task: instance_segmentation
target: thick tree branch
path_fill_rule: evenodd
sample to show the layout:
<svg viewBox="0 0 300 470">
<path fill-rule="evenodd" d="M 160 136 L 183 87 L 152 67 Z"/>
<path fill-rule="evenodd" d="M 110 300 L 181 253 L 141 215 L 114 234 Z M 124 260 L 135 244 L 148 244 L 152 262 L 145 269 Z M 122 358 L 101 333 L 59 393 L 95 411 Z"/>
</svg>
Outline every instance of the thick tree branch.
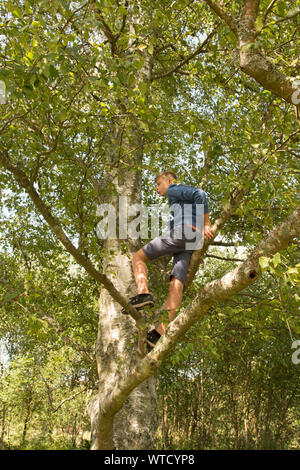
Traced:
<svg viewBox="0 0 300 470">
<path fill-rule="evenodd" d="M 241 17 L 240 21 L 245 21 L 250 29 L 254 27 L 254 24 L 257 17 L 259 11 L 260 1 L 261 0 L 244 0 L 244 2 L 242 10 Z"/>
<path fill-rule="evenodd" d="M 262 240 L 247 259 L 233 270 L 227 273 L 221 278 L 208 283 L 200 291 L 189 306 L 169 324 L 165 333 L 160 339 L 152 351 L 138 363 L 134 370 L 118 384 L 115 387 L 105 401 L 101 398 L 101 409 L 98 415 L 99 422 L 98 431 L 98 448 L 101 449 L 101 440 L 105 433 L 110 434 L 114 415 L 119 411 L 131 391 L 155 372 L 174 346 L 196 322 L 200 320 L 213 305 L 219 301 L 223 302 L 255 282 L 258 278 L 260 273 L 259 260 L 260 256 L 272 255 L 287 248 L 290 242 L 300 234 L 300 206 L 282 222 L 278 225 L 267 235 Z M 108 443 L 106 434 L 106 445 Z"/>
<path fill-rule="evenodd" d="M 234 213 L 245 194 L 243 183 L 231 192 L 230 199 L 225 204 L 222 210 L 212 226 L 212 228 L 216 235 L 220 229 L 221 229 Z M 201 250 L 195 250 L 191 258 L 188 271 L 187 277 L 184 288 L 184 293 L 191 284 L 200 265 L 203 261 L 203 259 L 210 245 L 218 244 L 219 243 L 212 240 L 205 240 Z M 253 181 L 256 175 L 259 170 L 269 158 L 268 154 L 254 169 L 249 171 L 246 180 L 246 187 L 248 183 Z M 289 140 L 293 138 L 295 139 L 299 133 L 299 130 L 296 130 L 281 144 L 272 152 L 275 153 L 283 147 Z"/>
<path fill-rule="evenodd" d="M 234 213 L 237 208 L 240 204 L 243 197 L 244 197 L 245 191 L 243 183 L 236 188 L 232 191 L 229 200 L 225 204 L 221 212 L 212 225 L 212 229 L 216 235 L 220 229 L 221 229 Z M 184 288 L 184 293 L 191 284 L 200 265 L 209 247 L 213 242 L 212 240 L 204 240 L 203 247 L 199 250 L 195 250 L 191 258 L 190 262 L 187 276 Z M 249 182 L 253 181 L 258 171 L 268 158 L 267 156 L 252 170 L 248 174 L 246 180 L 246 186 Z"/>
<path fill-rule="evenodd" d="M 253 78 L 265 88 L 269 90 L 276 95 L 281 97 L 286 101 L 293 104 L 292 99 L 294 91 L 292 82 L 273 64 L 269 58 L 264 55 L 262 51 L 254 47 L 256 38 L 258 33 L 255 26 L 255 22 L 257 18 L 260 0 L 245 0 L 238 26 L 238 34 L 240 58 L 240 64 L 241 70 Z"/>
<path fill-rule="evenodd" d="M 259 10 L 260 0 L 244 0 L 243 6 L 240 18 L 238 22 L 233 19 L 218 3 L 211 0 L 205 0 L 210 7 L 219 17 L 225 21 L 237 37 L 240 57 L 240 67 L 243 72 L 253 78 L 265 88 L 286 101 L 294 105 L 293 100 L 293 95 L 295 91 L 292 81 L 284 75 L 260 49 L 254 46 L 258 33 L 255 24 Z M 262 20 L 265 20 L 274 3 L 275 2 L 271 2 L 268 7 Z"/>
<path fill-rule="evenodd" d="M 74 258 L 80 266 L 84 268 L 88 274 L 92 276 L 96 281 L 105 287 L 116 302 L 118 302 L 121 306 L 126 307 L 128 311 L 137 322 L 141 319 L 141 314 L 133 307 L 129 304 L 126 298 L 121 295 L 118 289 L 116 289 L 114 285 L 107 276 L 99 272 L 92 263 L 89 258 L 81 254 L 80 250 L 77 249 L 66 235 L 58 219 L 54 216 L 49 208 L 42 200 L 31 182 L 22 169 L 12 163 L 6 150 L 2 150 L 0 153 L 0 163 L 12 174 L 19 185 L 21 187 L 26 191 L 36 208 L 46 221 L 58 239 L 66 249 Z"/>
<path fill-rule="evenodd" d="M 125 28 L 128 14 L 128 8 L 129 2 L 130 1 L 126 0 L 124 5 L 126 10 L 127 10 L 127 13 L 123 15 L 122 22 L 122 24 L 120 30 L 116 36 L 116 40 L 118 40 Z"/>
<path fill-rule="evenodd" d="M 106 22 L 99 7 L 98 8 L 96 0 L 90 0 L 90 4 L 92 8 L 94 11 L 96 19 L 98 19 L 102 28 L 102 30 L 104 34 L 111 46 L 112 55 L 116 54 L 117 46 L 117 41 L 120 34 L 118 34 L 114 35 L 108 24 Z M 125 20 L 126 22 L 126 17 Z"/>
<path fill-rule="evenodd" d="M 237 28 L 237 24 L 233 17 L 227 12 L 224 10 L 220 4 L 212 0 L 204 0 L 210 7 L 220 18 L 224 20 L 236 36 L 237 36 L 238 33 Z"/>
</svg>

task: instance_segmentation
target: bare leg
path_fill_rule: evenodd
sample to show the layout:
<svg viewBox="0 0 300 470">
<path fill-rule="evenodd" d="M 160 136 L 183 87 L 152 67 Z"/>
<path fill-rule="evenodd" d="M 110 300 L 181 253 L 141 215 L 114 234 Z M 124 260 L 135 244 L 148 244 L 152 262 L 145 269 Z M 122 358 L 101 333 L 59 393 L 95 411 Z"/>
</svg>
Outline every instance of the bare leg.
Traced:
<svg viewBox="0 0 300 470">
<path fill-rule="evenodd" d="M 168 297 L 163 306 L 163 309 L 168 310 L 169 322 L 173 321 L 180 306 L 182 301 L 183 291 L 183 285 L 181 281 L 174 276 L 172 276 L 169 287 L 169 293 Z M 156 329 L 161 335 L 165 333 L 166 327 L 165 323 L 160 323 Z"/>
<path fill-rule="evenodd" d="M 148 259 L 141 247 L 137 252 L 132 255 L 132 265 L 135 278 L 137 286 L 138 294 L 150 293 L 149 292 L 148 288 L 147 269 L 146 262 L 151 260 Z"/>
<path fill-rule="evenodd" d="M 138 294 L 149 293 L 148 285 L 147 272 L 147 268 L 146 264 L 149 260 L 142 249 L 141 249 L 132 255 L 132 265 L 138 291 Z M 182 301 L 183 291 L 183 285 L 181 281 L 174 276 L 172 276 L 169 287 L 169 294 L 167 299 L 163 305 L 163 309 L 168 311 L 169 321 L 173 321 L 180 306 Z M 166 326 L 164 323 L 160 323 L 156 329 L 161 335 L 165 333 Z"/>
</svg>

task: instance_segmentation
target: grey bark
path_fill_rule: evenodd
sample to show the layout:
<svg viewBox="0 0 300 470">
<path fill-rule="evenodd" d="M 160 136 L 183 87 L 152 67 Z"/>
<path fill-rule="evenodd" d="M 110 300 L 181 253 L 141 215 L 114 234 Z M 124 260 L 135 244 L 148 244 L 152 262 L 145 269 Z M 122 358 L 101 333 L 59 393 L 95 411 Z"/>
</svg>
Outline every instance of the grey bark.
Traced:
<svg viewBox="0 0 300 470">
<path fill-rule="evenodd" d="M 115 414 L 106 413 L 104 404 L 113 390 L 137 365 L 142 356 L 139 347 L 137 322 L 129 315 L 125 315 L 121 313 L 122 306 L 113 298 L 105 287 L 101 287 L 99 299 L 99 311 L 98 334 L 96 349 L 96 354 L 99 382 L 98 393 L 91 401 L 88 408 L 92 426 L 92 438 L 91 449 L 150 449 L 154 447 L 154 438 L 157 425 L 156 386 L 156 376 L 152 376 L 133 390 L 120 410 Z M 137 294 L 136 286 L 131 264 L 131 254 L 140 247 L 140 240 L 126 240 L 128 251 L 123 254 L 121 248 L 122 239 L 107 238 L 104 243 L 105 253 L 102 260 L 103 272 L 108 279 L 112 282 L 121 295 L 127 298 Z M 119 195 L 126 196 L 128 205 L 140 202 L 141 186 L 141 175 L 137 173 L 132 181 L 132 170 L 128 174 L 118 172 L 116 168 L 110 175 L 110 182 L 114 184 L 116 190 L 114 196 L 109 195 L 109 202 L 118 209 L 118 199 Z M 103 201 L 108 202 L 104 197 Z M 110 254 L 112 249 L 114 253 Z"/>
<path fill-rule="evenodd" d="M 215 13 L 218 16 L 225 21 L 238 40 L 238 50 L 240 58 L 240 67 L 242 71 L 253 78 L 265 88 L 289 103 L 293 104 L 293 98 L 294 89 L 292 80 L 281 72 L 273 63 L 271 58 L 267 57 L 263 50 L 254 48 L 254 45 L 260 32 L 256 29 L 255 22 L 258 15 L 260 0 L 244 0 L 240 18 L 236 19 L 227 11 L 222 7 L 223 3 L 212 0 L 204 0 Z"/>
</svg>

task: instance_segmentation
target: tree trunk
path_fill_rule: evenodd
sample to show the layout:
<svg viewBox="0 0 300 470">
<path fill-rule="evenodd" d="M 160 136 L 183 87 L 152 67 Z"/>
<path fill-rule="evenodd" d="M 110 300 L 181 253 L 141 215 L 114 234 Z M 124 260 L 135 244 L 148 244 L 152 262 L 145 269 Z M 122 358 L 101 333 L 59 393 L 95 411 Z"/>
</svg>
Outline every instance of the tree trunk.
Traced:
<svg viewBox="0 0 300 470">
<path fill-rule="evenodd" d="M 136 388 L 131 393 L 120 410 L 114 415 L 105 414 L 102 404 L 119 382 L 132 371 L 141 357 L 138 348 L 138 329 L 132 317 L 121 313 L 122 308 L 111 296 L 106 288 L 101 288 L 99 299 L 99 312 L 98 335 L 96 349 L 99 383 L 98 395 L 90 402 L 89 409 L 92 425 L 92 442 L 91 449 L 131 449 L 129 450 L 152 449 L 154 445 L 154 438 L 157 426 L 156 373 Z M 106 254 L 102 261 L 103 273 L 110 279 L 121 294 L 128 298 L 137 293 L 131 262 L 131 256 L 133 252 L 140 248 L 140 240 L 126 239 L 127 251 L 122 250 L 122 239 L 118 239 L 118 233 L 116 238 L 108 238 L 103 241 Z M 124 174 L 113 179 L 117 192 L 116 196 L 110 196 L 110 203 L 115 207 L 118 215 L 118 196 L 127 196 L 127 205 L 140 202 L 136 200 L 141 195 L 139 174 L 132 183 L 132 169 L 131 176 Z"/>
<path fill-rule="evenodd" d="M 6 413 L 6 407 L 7 406 L 3 405 L 2 411 L 2 415 L 1 432 L 1 438 L 3 441 L 5 434 L 5 429 Z"/>
<path fill-rule="evenodd" d="M 7 446 L 3 440 L 2 439 L 1 437 L 0 440 L 0 450 L 9 450 Z"/>
<path fill-rule="evenodd" d="M 32 397 L 33 388 L 33 384 L 31 384 L 30 389 L 30 391 L 27 403 L 26 410 L 26 415 L 25 415 L 23 431 L 22 436 L 21 446 L 23 446 L 25 442 L 28 428 L 29 423 L 31 416 Z"/>
<path fill-rule="evenodd" d="M 165 450 L 169 448 L 169 433 L 168 412 L 168 407 L 167 396 L 164 390 L 164 393 L 162 399 L 162 418 L 161 422 L 162 432 L 163 450 L 164 448 Z"/>
<path fill-rule="evenodd" d="M 137 330 L 131 317 L 122 315 L 120 306 L 115 303 L 106 290 L 102 288 L 99 301 L 99 325 L 97 345 L 97 357 L 99 380 L 99 404 L 101 408 L 101 397 L 107 397 L 117 382 L 130 372 L 135 366 L 137 361 Z M 155 379 L 153 375 L 133 391 L 113 420 L 113 425 L 110 438 L 112 442 L 107 446 L 117 449 L 153 449 L 153 439 L 156 429 L 157 416 Z M 117 274 L 115 281 L 124 295 L 128 291 L 125 286 L 133 284 L 129 262 L 125 255 L 121 255 L 114 259 L 114 268 Z M 92 442 L 92 448 L 102 448 L 101 442 Z"/>
</svg>

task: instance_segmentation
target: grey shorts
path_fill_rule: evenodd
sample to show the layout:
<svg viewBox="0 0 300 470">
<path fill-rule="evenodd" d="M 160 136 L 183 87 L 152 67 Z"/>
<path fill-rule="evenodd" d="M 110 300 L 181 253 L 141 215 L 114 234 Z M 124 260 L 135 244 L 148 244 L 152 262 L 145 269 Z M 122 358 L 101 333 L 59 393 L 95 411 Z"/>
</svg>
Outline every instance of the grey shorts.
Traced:
<svg viewBox="0 0 300 470">
<path fill-rule="evenodd" d="M 184 231 L 179 231 L 176 225 L 174 228 L 162 235 L 155 238 L 147 244 L 142 247 L 142 249 L 146 255 L 151 261 L 161 256 L 168 254 L 173 254 L 173 265 L 170 277 L 170 281 L 173 275 L 184 284 L 186 280 L 189 265 L 192 254 L 194 250 L 185 248 L 186 242 L 190 242 L 191 239 L 186 238 Z"/>
</svg>

